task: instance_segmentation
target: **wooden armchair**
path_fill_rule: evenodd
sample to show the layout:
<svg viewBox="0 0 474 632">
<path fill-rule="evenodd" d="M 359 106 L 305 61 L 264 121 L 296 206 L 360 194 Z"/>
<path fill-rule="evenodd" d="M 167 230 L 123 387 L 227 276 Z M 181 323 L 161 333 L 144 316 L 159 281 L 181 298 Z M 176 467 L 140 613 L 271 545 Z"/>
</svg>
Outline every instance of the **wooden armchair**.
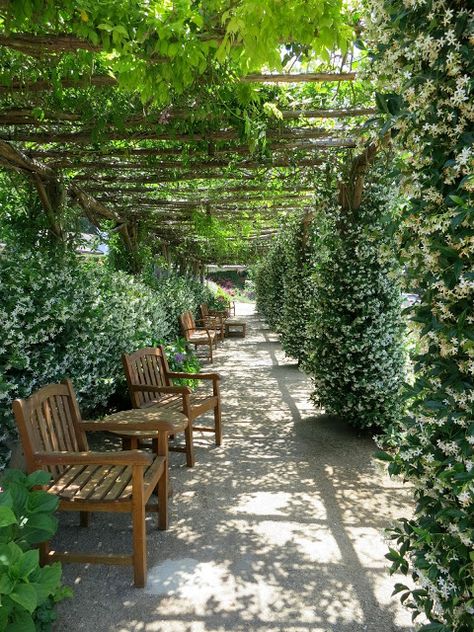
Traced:
<svg viewBox="0 0 474 632">
<path fill-rule="evenodd" d="M 208 357 L 211 363 L 213 362 L 213 346 L 217 347 L 217 331 L 208 327 L 203 322 L 203 326 L 197 326 L 193 315 L 189 310 L 180 315 L 180 324 L 183 335 L 187 342 L 194 345 L 196 349 L 200 345 L 205 345 L 209 347 Z"/>
<path fill-rule="evenodd" d="M 158 525 L 160 529 L 168 529 L 167 449 L 168 433 L 174 429 L 173 425 L 163 421 L 125 424 L 126 429 L 155 431 L 159 444 L 159 457 L 137 450 L 118 452 L 93 452 L 89 450 L 85 431 L 124 429 L 124 424 L 82 421 L 74 390 L 70 381 L 66 380 L 62 383 L 45 386 L 27 399 L 18 399 L 13 402 L 13 409 L 24 450 L 28 472 L 42 469 L 50 471 L 53 477 L 52 483 L 44 489 L 60 497 L 59 510 L 80 512 L 80 526 L 88 526 L 91 512 L 131 512 L 133 528 L 133 553 L 129 555 L 112 555 L 92 553 L 60 553 L 49 550 L 49 543 L 42 544 L 40 550 L 42 563 L 51 558 L 66 562 L 77 562 L 133 565 L 135 586 L 142 587 L 146 584 L 146 545 L 145 510 L 156 511 L 156 507 L 146 506 L 154 490 L 158 495 Z"/>
<path fill-rule="evenodd" d="M 188 467 L 194 465 L 194 459 L 192 437 L 193 430 L 215 433 L 215 442 L 217 446 L 221 445 L 222 439 L 220 392 L 219 388 L 220 376 L 216 373 L 201 373 L 193 374 L 170 371 L 166 356 L 162 347 L 157 348 L 143 348 L 129 355 L 124 354 L 122 358 L 133 407 L 139 408 L 155 406 L 184 413 L 188 420 L 188 427 L 186 431 L 186 450 Z M 175 378 L 182 378 L 211 381 L 213 386 L 212 394 L 193 392 L 189 387 L 173 386 L 171 381 Z M 194 420 L 209 410 L 214 410 L 214 427 L 193 426 Z"/>
<path fill-rule="evenodd" d="M 225 339 L 224 338 L 224 323 L 225 317 L 223 312 L 213 312 L 209 310 L 207 304 L 200 304 L 201 321 L 210 329 L 215 330 L 218 334 L 221 340 Z"/>
</svg>

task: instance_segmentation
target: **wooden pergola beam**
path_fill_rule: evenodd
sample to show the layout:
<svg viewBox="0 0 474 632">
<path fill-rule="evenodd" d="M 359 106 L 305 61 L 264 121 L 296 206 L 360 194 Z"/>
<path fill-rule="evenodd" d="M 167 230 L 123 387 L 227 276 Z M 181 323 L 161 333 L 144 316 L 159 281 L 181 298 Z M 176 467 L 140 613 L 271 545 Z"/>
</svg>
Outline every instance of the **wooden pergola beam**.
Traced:
<svg viewBox="0 0 474 632">
<path fill-rule="evenodd" d="M 278 190 L 289 192 L 303 191 L 311 193 L 315 190 L 311 187 L 282 182 L 277 191 L 269 186 L 261 185 L 234 186 L 210 188 L 197 187 L 191 192 L 196 193 L 204 193 L 211 196 L 216 194 L 221 199 L 223 194 L 236 192 L 245 193 L 278 194 Z M 116 194 L 125 195 L 132 194 L 155 193 L 171 195 L 183 195 L 188 193 L 188 191 L 182 191 L 170 190 L 162 188 L 152 188 L 144 186 L 134 186 L 128 187 L 120 186 L 116 187 L 93 184 L 85 184 L 83 189 L 93 192 L 98 192 L 106 194 Z"/>
<path fill-rule="evenodd" d="M 23 126 L 44 124 L 44 121 L 61 122 L 76 122 L 81 120 L 81 115 L 73 112 L 44 111 L 41 121 L 36 117 L 34 108 L 14 108 L 5 110 L 0 113 L 0 125 L 11 126 L 9 125 Z M 373 115 L 377 113 L 377 108 L 353 107 L 355 108 L 323 109 L 304 109 L 280 110 L 283 120 L 310 119 L 334 119 Z M 124 120 L 123 125 L 128 127 L 134 125 L 156 125 L 161 119 L 163 113 L 153 113 L 146 116 L 142 115 L 134 116 Z M 175 109 L 166 113 L 166 121 L 185 120 L 192 117 L 193 110 Z M 206 121 L 214 118 L 210 114 L 206 116 Z M 108 127 L 114 127 L 112 121 Z"/>
<path fill-rule="evenodd" d="M 65 168 L 76 169 L 93 169 L 95 173 L 105 170 L 106 171 L 123 170 L 128 171 L 133 170 L 137 170 L 145 172 L 155 172 L 161 170 L 179 170 L 183 169 L 204 170 L 218 168 L 255 169 L 266 168 L 279 168 L 297 166 L 301 167 L 306 166 L 317 166 L 324 162 L 320 159 L 313 158 L 305 159 L 296 159 L 281 159 L 270 161 L 248 161 L 234 162 L 226 160 L 192 161 L 188 162 L 178 161 L 162 161 L 154 163 L 142 162 L 138 161 L 134 162 L 108 162 L 96 160 L 94 161 L 55 161 L 48 164 L 55 169 Z"/>
<path fill-rule="evenodd" d="M 101 145 L 100 149 L 86 148 L 79 150 L 74 148 L 50 149 L 43 150 L 30 148 L 27 152 L 29 156 L 43 159 L 54 158 L 71 158 L 89 156 L 108 158 L 113 157 L 174 156 L 181 156 L 186 149 L 186 145 L 175 147 L 140 147 L 118 148 L 113 146 Z M 313 141 L 300 141 L 290 142 L 284 140 L 280 142 L 274 140 L 268 143 L 268 147 L 273 153 L 284 152 L 289 148 L 304 152 L 318 151 L 341 147 L 355 147 L 354 143 L 338 139 L 322 140 Z M 215 147 L 212 154 L 219 155 L 235 154 L 240 155 L 250 155 L 250 149 L 248 145 L 230 145 L 224 148 Z"/>
<path fill-rule="evenodd" d="M 31 33 L 17 33 L 9 35 L 0 35 L 0 45 L 7 47 L 31 56 L 37 57 L 47 52 L 51 53 L 56 52 L 73 52 L 79 50 L 86 50 L 94 52 L 98 52 L 102 49 L 100 45 L 94 45 L 91 41 L 83 39 L 71 34 L 64 33 L 58 34 L 38 35 Z"/>
<path fill-rule="evenodd" d="M 101 182 L 105 183 L 109 182 L 116 183 L 136 183 L 140 184 L 147 183 L 166 183 L 193 180 L 234 180 L 238 179 L 247 180 L 252 180 L 257 179 L 255 175 L 231 173 L 227 174 L 217 173 L 206 173 L 183 173 L 178 175 L 160 176 L 127 176 L 120 178 L 116 176 L 103 176 L 99 178 L 95 178 L 91 175 L 79 175 L 74 178 L 74 181 L 89 182 Z"/>
<path fill-rule="evenodd" d="M 194 143 L 194 142 L 225 141 L 232 141 L 239 140 L 239 134 L 232 129 L 192 134 L 175 134 L 170 132 L 129 130 L 125 129 L 104 133 L 103 141 L 114 141 L 125 140 L 130 142 L 148 140 Z M 53 131 L 33 132 L 19 130 L 10 133 L 5 132 L 1 135 L 5 140 L 18 142 L 32 142 L 40 144 L 66 143 L 89 144 L 94 141 L 92 130 L 85 130 L 70 132 L 57 132 Z M 270 130 L 267 134 L 267 138 L 275 140 L 321 139 L 330 141 L 334 139 L 353 143 L 353 138 L 341 138 L 337 136 L 337 132 L 345 133 L 349 131 L 357 131 L 344 128 L 330 130 L 316 127 L 300 128 L 295 127 L 281 130 Z"/>
<path fill-rule="evenodd" d="M 48 202 L 46 199 L 45 188 L 42 181 L 58 181 L 58 174 L 50 167 L 43 164 L 39 161 L 30 157 L 4 140 L 0 140 L 0 156 L 3 161 L 8 167 L 13 168 L 27 174 L 32 177 L 41 199 L 44 207 L 48 210 Z M 68 192 L 80 205 L 88 214 L 92 211 L 110 219 L 121 221 L 116 213 L 110 210 L 100 203 L 92 196 L 84 191 L 73 183 L 71 183 L 68 188 Z"/>
<path fill-rule="evenodd" d="M 81 79 L 68 79 L 64 78 L 60 80 L 62 88 L 85 88 L 92 87 L 109 87 L 118 85 L 117 81 L 114 77 L 107 75 L 98 75 L 96 76 L 88 76 Z M 0 85 L 0 94 L 15 92 L 43 92 L 52 90 L 52 82 L 47 80 L 38 80 L 34 82 L 23 82 L 18 80 L 14 80 L 8 85 Z"/>
<path fill-rule="evenodd" d="M 302 82 L 306 83 L 317 82 L 331 82 L 354 81 L 356 77 L 356 72 L 349 72 L 333 73 L 323 72 L 321 73 L 288 73 L 280 74 L 258 73 L 250 74 L 240 79 L 243 83 L 298 83 Z"/>
<path fill-rule="evenodd" d="M 139 204 L 152 204 L 158 206 L 172 206 L 184 208 L 193 207 L 203 207 L 214 204 L 227 204 L 265 202 L 271 202 L 274 200 L 307 200 L 312 199 L 312 195 L 287 194 L 256 197 L 241 196 L 235 197 L 231 196 L 227 197 L 220 196 L 214 199 L 208 197 L 200 199 L 174 199 L 134 196 L 128 198 L 126 190 L 123 192 L 118 192 L 113 196 L 107 195 L 97 196 L 96 200 L 105 201 L 111 201 L 124 200 Z"/>
<path fill-rule="evenodd" d="M 57 173 L 50 167 L 33 158 L 31 158 L 26 154 L 13 146 L 9 143 L 2 139 L 0 139 L 0 158 L 9 166 L 24 172 L 34 173 L 43 178 L 54 179 L 57 177 Z"/>
</svg>

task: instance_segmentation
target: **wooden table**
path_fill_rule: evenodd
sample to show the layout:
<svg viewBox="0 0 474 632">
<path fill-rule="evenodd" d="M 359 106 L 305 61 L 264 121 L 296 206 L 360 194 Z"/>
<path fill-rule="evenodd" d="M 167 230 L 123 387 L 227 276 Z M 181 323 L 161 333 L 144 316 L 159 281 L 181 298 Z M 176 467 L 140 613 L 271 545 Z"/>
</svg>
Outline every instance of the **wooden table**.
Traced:
<svg viewBox="0 0 474 632">
<path fill-rule="evenodd" d="M 233 319 L 226 319 L 224 323 L 225 327 L 225 336 L 229 337 L 230 336 L 236 336 L 234 335 L 245 337 L 246 335 L 246 322 Z M 235 327 L 236 328 L 241 331 L 235 331 Z"/>
<path fill-rule="evenodd" d="M 174 411 L 164 410 L 155 406 L 151 406 L 148 408 L 127 410 L 118 412 L 103 418 L 102 422 L 111 422 L 123 424 L 124 428 L 119 430 L 111 430 L 110 432 L 121 437 L 123 449 L 138 449 L 141 440 L 152 439 L 152 451 L 158 455 L 165 456 L 168 462 L 166 466 L 166 476 L 168 480 L 168 496 L 173 496 L 173 491 L 172 486 L 169 481 L 168 436 L 174 434 L 184 431 L 188 425 L 188 418 L 182 413 Z M 166 433 L 151 431 L 127 430 L 127 424 L 132 423 L 138 423 L 155 422 L 158 421 L 167 421 L 170 425 L 170 430 Z"/>
<path fill-rule="evenodd" d="M 103 422 L 123 423 L 123 429 L 111 431 L 112 433 L 122 437 L 124 449 L 138 449 L 139 441 L 145 439 L 152 439 L 153 449 L 157 454 L 158 446 L 158 441 L 157 432 L 151 431 L 127 430 L 127 423 L 142 423 L 160 421 L 165 421 L 171 424 L 173 428 L 169 430 L 168 434 L 176 434 L 184 431 L 188 424 L 187 418 L 183 413 L 175 411 L 165 410 L 161 407 L 149 406 L 151 407 L 140 409 L 134 409 L 118 412 L 103 418 Z"/>
</svg>

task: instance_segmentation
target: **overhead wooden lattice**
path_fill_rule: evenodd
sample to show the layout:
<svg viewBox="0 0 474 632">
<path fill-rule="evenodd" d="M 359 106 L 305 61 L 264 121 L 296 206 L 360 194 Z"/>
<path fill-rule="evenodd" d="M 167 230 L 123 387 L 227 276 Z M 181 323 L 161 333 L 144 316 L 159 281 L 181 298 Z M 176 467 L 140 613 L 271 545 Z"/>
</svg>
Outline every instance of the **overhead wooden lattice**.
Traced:
<svg viewBox="0 0 474 632">
<path fill-rule="evenodd" d="M 255 220 L 255 228 L 245 235 L 250 240 L 271 236 L 281 214 L 311 208 L 315 179 L 322 176 L 328 163 L 356 147 L 361 123 L 376 112 L 364 97 L 337 99 L 340 84 L 357 84 L 356 74 L 345 66 L 341 72 L 253 73 L 229 79 L 224 90 L 213 77 L 200 79 L 195 92 L 187 91 L 165 106 L 141 102 L 135 90 L 122 83 L 120 73 L 108 71 L 102 45 L 70 33 L 44 33 L 12 32 L 0 36 L 0 60 L 14 70 L 10 75 L 3 70 L 0 88 L 0 165 L 27 174 L 35 185 L 46 212 L 54 215 L 54 206 L 48 196 L 53 182 L 64 186 L 71 202 L 79 205 L 90 220 L 99 226 L 104 219 L 114 221 L 116 229 L 126 235 L 131 226 L 143 221 L 156 237 L 168 243 L 194 242 L 195 214 L 225 221 Z M 279 85 L 298 86 L 305 84 L 325 85 L 325 96 L 320 98 L 287 98 Z M 173 72 L 173 60 L 152 55 L 148 63 L 168 66 Z M 248 99 L 247 110 L 237 104 L 243 93 Z M 214 35 L 202 35 L 200 41 L 213 41 Z M 96 72 L 85 74 L 84 67 L 96 67 Z M 26 71 L 16 70 L 24 58 Z"/>
</svg>

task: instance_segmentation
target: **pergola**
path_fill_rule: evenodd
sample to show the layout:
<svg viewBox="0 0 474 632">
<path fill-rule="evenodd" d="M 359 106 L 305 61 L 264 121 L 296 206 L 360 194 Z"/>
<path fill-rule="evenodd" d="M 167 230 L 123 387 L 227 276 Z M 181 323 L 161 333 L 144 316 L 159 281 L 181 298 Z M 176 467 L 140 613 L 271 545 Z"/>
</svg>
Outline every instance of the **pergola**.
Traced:
<svg viewBox="0 0 474 632">
<path fill-rule="evenodd" d="M 116 120 L 86 120 L 82 112 L 74 106 L 74 95 L 85 95 L 89 102 L 119 101 L 125 94 L 117 78 L 105 73 L 54 79 L 16 79 L 0 87 L 3 108 L 0 117 L 0 161 L 3 166 L 23 173 L 30 179 L 37 191 L 53 232 L 60 234 L 62 230 L 56 214 L 57 200 L 66 197 L 98 228 L 107 219 L 109 230 L 119 232 L 131 253 L 137 248 L 138 233 L 144 225 L 161 245 L 167 257 L 169 248 L 184 245 L 189 259 L 196 262 L 195 247 L 203 238 L 194 233 L 196 215 L 238 225 L 240 221 L 250 222 L 252 228 L 245 231 L 245 239 L 259 247 L 275 233 L 280 216 L 292 211 L 311 212 L 317 178 L 323 177 L 328 165 L 356 147 L 362 123 L 376 112 L 373 107 L 357 104 L 341 107 L 315 107 L 310 98 L 278 109 L 277 116 L 266 117 L 264 149 L 252 147 L 233 117 L 223 106 L 221 114 L 207 108 L 201 97 L 183 99 L 186 103 L 161 108 L 154 106 L 142 108 L 134 95 L 128 95 L 129 100 L 136 101 L 133 113 Z M 0 47 L 36 65 L 58 64 L 63 55 L 82 56 L 85 50 L 92 58 L 100 54 L 100 46 L 70 34 L 35 35 L 29 32 L 0 36 Z M 333 86 L 355 82 L 357 73 L 350 71 L 334 72 L 301 72 L 248 74 L 235 83 L 264 90 L 271 86 L 314 84 Z M 69 109 L 51 108 L 51 94 L 59 90 Z M 199 264 L 206 263 L 201 254 Z"/>
</svg>

